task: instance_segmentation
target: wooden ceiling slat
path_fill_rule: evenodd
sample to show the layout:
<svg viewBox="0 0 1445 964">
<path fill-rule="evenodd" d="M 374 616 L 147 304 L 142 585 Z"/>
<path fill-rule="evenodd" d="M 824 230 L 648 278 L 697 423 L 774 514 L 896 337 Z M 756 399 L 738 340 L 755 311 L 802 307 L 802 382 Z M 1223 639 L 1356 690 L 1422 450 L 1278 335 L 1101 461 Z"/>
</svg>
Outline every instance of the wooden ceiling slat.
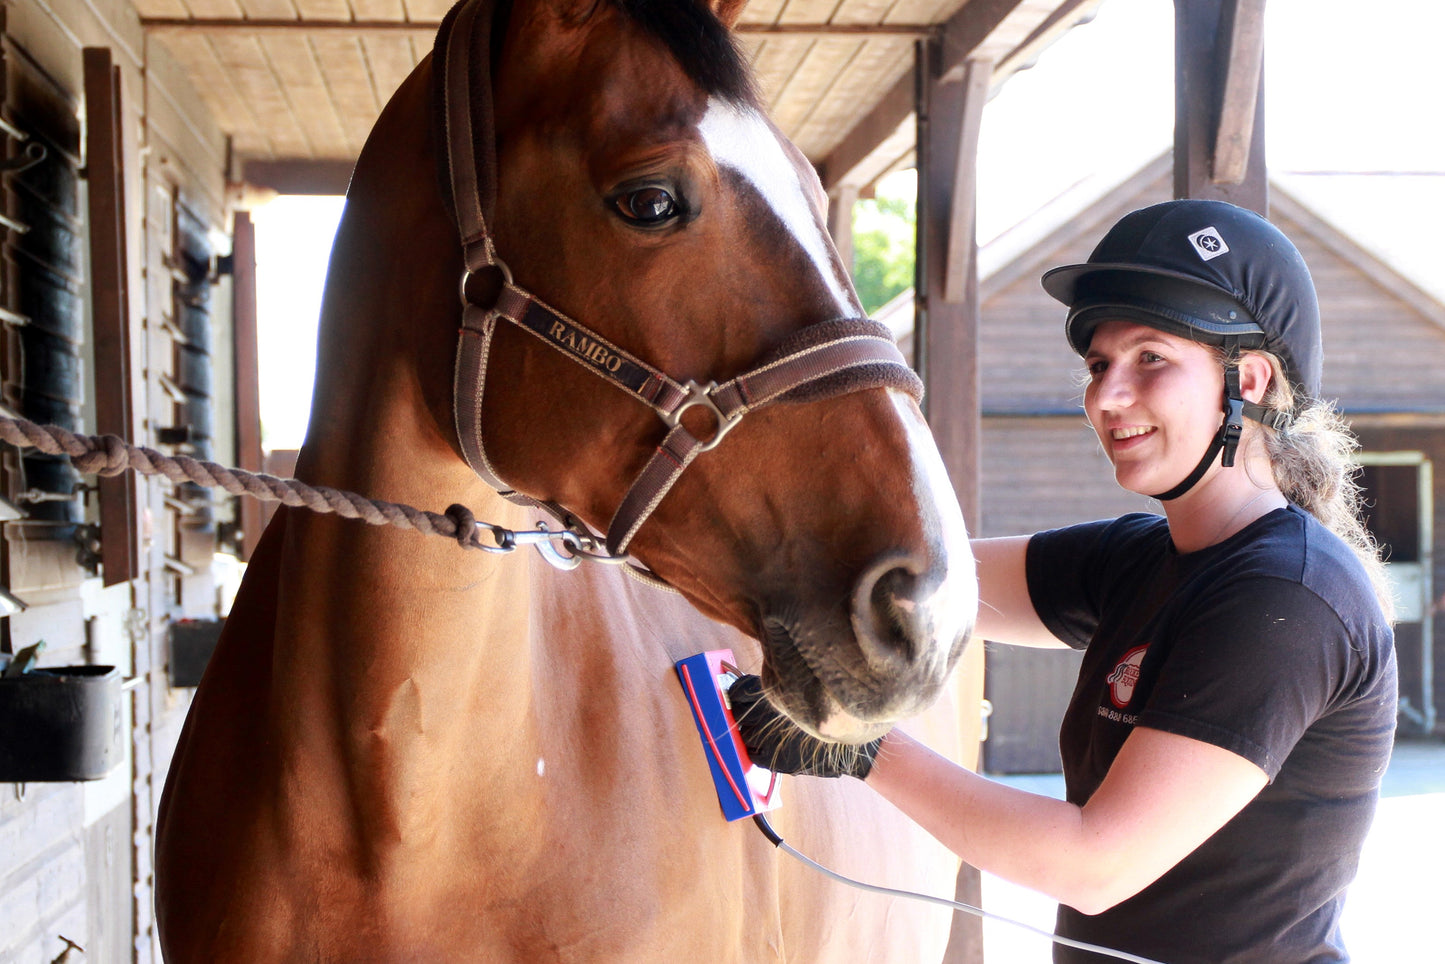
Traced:
<svg viewBox="0 0 1445 964">
<path fill-rule="evenodd" d="M 775 110 L 791 80 L 813 45 L 814 41 L 805 39 L 770 38 L 759 46 L 753 61 L 754 70 L 765 102 L 771 109 Z"/>
<path fill-rule="evenodd" d="M 134 0 L 134 5 L 139 16 L 143 18 L 161 18 L 184 17 L 188 15 L 185 5 L 181 0 Z"/>
<path fill-rule="evenodd" d="M 369 37 L 362 40 L 363 51 L 371 69 L 376 96 L 380 103 L 385 104 L 400 85 L 416 66 L 418 59 L 411 40 L 405 37 Z"/>
<path fill-rule="evenodd" d="M 940 23 L 947 20 L 971 0 L 898 0 L 884 19 L 883 23 L 913 23 L 917 22 Z"/>
<path fill-rule="evenodd" d="M 404 4 L 408 14 L 407 19 L 414 21 L 439 22 L 453 5 L 454 0 L 404 0 Z"/>
<path fill-rule="evenodd" d="M 407 19 L 407 12 L 402 0 L 351 0 L 351 5 L 356 19 L 368 21 L 393 20 L 402 21 Z"/>
<path fill-rule="evenodd" d="M 343 21 L 353 19 L 353 12 L 347 0 L 294 0 L 302 20 Z"/>
<path fill-rule="evenodd" d="M 819 98 L 837 76 L 857 55 L 864 42 L 823 38 L 813 45 L 772 107 L 773 121 L 792 137 L 813 110 Z"/>
<path fill-rule="evenodd" d="M 292 0 L 239 0 L 240 4 L 245 15 L 249 19 L 276 20 L 295 19 L 298 15 L 296 8 Z"/>
<path fill-rule="evenodd" d="M 310 150 L 303 157 L 325 158 L 346 156 L 346 134 L 317 61 L 317 55 L 308 39 L 301 35 L 267 36 L 262 42 L 278 82 L 289 94 L 290 109 L 310 144 Z"/>
<path fill-rule="evenodd" d="M 874 25 L 881 24 L 894 5 L 893 0 L 842 0 L 829 22 L 833 24 L 865 24 Z"/>
<path fill-rule="evenodd" d="M 213 18 L 232 18 L 241 16 L 241 9 L 236 0 L 184 0 L 189 16 L 196 19 Z"/>
<path fill-rule="evenodd" d="M 776 21 L 779 25 L 828 23 L 837 5 L 837 0 L 788 0 Z"/>
<path fill-rule="evenodd" d="M 314 36 L 311 41 L 316 51 L 322 75 L 332 99 L 338 106 L 342 128 L 352 152 L 358 154 L 380 110 L 372 76 L 358 38 L 341 35 L 326 34 Z"/>
<path fill-rule="evenodd" d="M 179 38 L 167 44 L 171 54 L 202 94 L 215 116 L 217 124 L 224 130 L 233 132 L 238 141 L 244 139 L 250 148 L 260 135 L 254 133 L 257 123 L 248 106 L 236 91 L 230 78 L 207 38 L 199 36 Z M 262 147 L 268 147 L 262 140 Z"/>
<path fill-rule="evenodd" d="M 888 90 L 899 79 L 912 71 L 914 49 L 912 43 L 901 40 L 869 42 L 862 48 L 844 73 L 838 75 L 826 93 L 819 98 L 818 106 L 792 136 L 809 157 L 823 157 L 856 122 L 860 114 L 859 105 L 869 105 L 879 91 Z"/>
<path fill-rule="evenodd" d="M 785 5 L 786 0 L 749 0 L 738 20 L 738 24 L 749 24 L 756 25 L 776 23 Z"/>
<path fill-rule="evenodd" d="M 257 39 L 243 36 L 211 37 L 212 45 L 220 62 L 227 68 L 237 93 L 246 101 L 254 115 L 263 121 L 265 133 L 274 156 L 293 156 L 308 149 L 307 138 L 292 113 L 289 101 L 278 80 L 271 63 Z"/>
</svg>

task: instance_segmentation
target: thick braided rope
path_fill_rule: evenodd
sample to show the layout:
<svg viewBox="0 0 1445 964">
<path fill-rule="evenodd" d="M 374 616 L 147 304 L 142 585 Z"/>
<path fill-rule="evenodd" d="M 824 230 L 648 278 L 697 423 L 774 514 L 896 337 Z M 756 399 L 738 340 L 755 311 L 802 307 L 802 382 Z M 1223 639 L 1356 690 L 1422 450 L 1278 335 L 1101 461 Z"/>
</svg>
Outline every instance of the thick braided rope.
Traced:
<svg viewBox="0 0 1445 964">
<path fill-rule="evenodd" d="M 18 448 L 35 448 L 44 453 L 67 456 L 81 473 L 112 477 L 131 469 L 145 475 L 161 475 L 175 483 L 190 482 L 231 493 L 362 521 L 375 526 L 386 525 L 454 539 L 465 547 L 482 548 L 470 510 L 455 504 L 444 515 L 401 504 L 369 499 L 351 492 L 223 466 L 185 456 L 169 456 L 148 447 L 134 446 L 115 435 L 83 436 L 54 425 L 39 425 L 19 417 L 0 416 L 0 439 Z"/>
</svg>

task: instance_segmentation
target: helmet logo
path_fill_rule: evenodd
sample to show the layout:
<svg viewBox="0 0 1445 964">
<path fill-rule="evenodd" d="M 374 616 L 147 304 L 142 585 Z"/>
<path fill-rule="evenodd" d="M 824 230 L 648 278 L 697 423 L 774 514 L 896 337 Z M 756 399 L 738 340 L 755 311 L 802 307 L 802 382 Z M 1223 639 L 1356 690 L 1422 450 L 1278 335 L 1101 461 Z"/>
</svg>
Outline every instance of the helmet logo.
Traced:
<svg viewBox="0 0 1445 964">
<path fill-rule="evenodd" d="M 1203 261 L 1209 261 L 1226 253 L 1230 250 L 1215 227 L 1211 226 L 1195 232 L 1187 236 L 1189 241 Z"/>
</svg>

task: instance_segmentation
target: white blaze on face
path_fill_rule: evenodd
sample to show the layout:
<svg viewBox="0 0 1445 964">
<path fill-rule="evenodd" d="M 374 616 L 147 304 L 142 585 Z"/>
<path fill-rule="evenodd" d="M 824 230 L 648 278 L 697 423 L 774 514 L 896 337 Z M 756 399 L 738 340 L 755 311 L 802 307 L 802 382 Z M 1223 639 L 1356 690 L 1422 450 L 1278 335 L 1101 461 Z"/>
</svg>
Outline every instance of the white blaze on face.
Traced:
<svg viewBox="0 0 1445 964">
<path fill-rule="evenodd" d="M 756 110 L 714 97 L 710 99 L 708 108 L 699 126 L 699 131 L 715 163 L 739 173 L 755 188 L 817 267 L 819 275 L 838 304 L 840 317 L 853 314 L 852 301 L 835 272 L 832 250 L 797 170 L 785 152 L 774 130 Z"/>
</svg>

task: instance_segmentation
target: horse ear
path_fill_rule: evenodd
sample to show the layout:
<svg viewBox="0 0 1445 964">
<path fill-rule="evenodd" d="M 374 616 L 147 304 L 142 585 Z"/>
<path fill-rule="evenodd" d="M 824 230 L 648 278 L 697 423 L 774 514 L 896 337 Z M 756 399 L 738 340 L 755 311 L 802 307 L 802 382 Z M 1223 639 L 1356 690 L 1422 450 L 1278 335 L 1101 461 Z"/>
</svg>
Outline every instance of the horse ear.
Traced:
<svg viewBox="0 0 1445 964">
<path fill-rule="evenodd" d="M 723 25 L 731 29 L 735 24 L 748 0 L 712 0 L 713 11 Z"/>
</svg>

